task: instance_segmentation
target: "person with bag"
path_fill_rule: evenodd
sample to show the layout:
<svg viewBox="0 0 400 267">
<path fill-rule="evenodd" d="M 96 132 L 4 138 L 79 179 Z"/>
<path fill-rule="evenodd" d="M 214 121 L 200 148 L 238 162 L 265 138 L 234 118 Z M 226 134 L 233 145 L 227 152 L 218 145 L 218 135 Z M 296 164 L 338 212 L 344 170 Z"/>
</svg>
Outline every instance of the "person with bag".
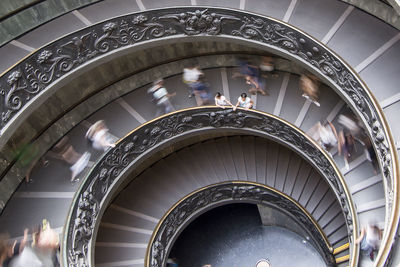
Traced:
<svg viewBox="0 0 400 267">
<path fill-rule="evenodd" d="M 148 89 L 148 93 L 151 94 L 152 98 L 152 102 L 153 102 L 157 105 L 156 117 L 169 113 L 175 110 L 173 106 L 170 101 L 170 98 L 176 95 L 176 93 L 169 94 L 167 90 L 163 85 L 164 81 L 163 79 L 159 79 L 154 82 L 152 87 Z"/>
</svg>

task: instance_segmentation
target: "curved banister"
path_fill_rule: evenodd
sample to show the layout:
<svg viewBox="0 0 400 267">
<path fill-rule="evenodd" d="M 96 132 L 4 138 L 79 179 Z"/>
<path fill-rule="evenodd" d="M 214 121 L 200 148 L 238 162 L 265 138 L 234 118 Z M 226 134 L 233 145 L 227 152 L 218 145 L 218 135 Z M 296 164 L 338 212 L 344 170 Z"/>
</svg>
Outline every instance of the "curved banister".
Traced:
<svg viewBox="0 0 400 267">
<path fill-rule="evenodd" d="M 39 19 L 30 15 L 26 16 L 26 14 L 36 14 L 46 7 L 37 7 L 42 3 L 49 1 L 47 0 L 32 0 L 32 2 L 19 8 L 4 14 L 0 19 L 0 24 L 5 30 L 8 33 L 7 36 L 1 36 L 0 42 L 0 46 L 4 46 L 11 41 L 18 38 L 32 30 L 43 25 L 56 18 L 74 10 L 79 10 L 88 5 L 94 4 L 102 0 L 79 1 L 79 4 L 77 1 L 65 0 L 65 3 L 58 6 L 64 6 L 64 9 L 48 17 L 41 17 Z M 357 1 L 351 0 L 339 0 L 347 4 L 355 6 L 367 13 L 380 19 L 398 29 L 400 29 L 399 15 L 400 13 L 400 0 L 386 0 L 391 3 L 387 5 L 386 1 L 380 0 Z M 31 23 L 19 23 L 18 19 L 14 19 L 14 17 L 18 17 L 20 13 L 24 13 L 23 18 L 24 22 L 28 21 Z M 12 24 L 15 28 L 16 23 L 19 27 L 17 30 L 13 27 L 10 31 L 10 27 L 8 24 Z M 10 20 L 8 23 L 4 25 L 4 21 Z"/>
<path fill-rule="evenodd" d="M 354 241 L 358 228 L 357 219 L 355 209 L 351 199 L 351 195 L 340 172 L 333 161 L 328 155 L 318 144 L 299 129 L 282 119 L 270 114 L 258 111 L 239 109 L 235 111 L 228 109 L 223 110 L 216 107 L 195 107 L 171 113 L 148 122 L 140 126 L 122 139 L 98 161 L 92 170 L 84 179 L 75 196 L 67 219 L 62 246 L 62 253 L 65 266 L 93 266 L 93 247 L 99 222 L 104 211 L 113 195 L 117 192 L 120 185 L 125 184 L 124 179 L 128 176 L 130 171 L 140 166 L 146 155 L 155 153 L 165 144 L 172 145 L 177 142 L 199 133 L 212 133 L 217 131 L 232 132 L 244 132 L 264 136 L 287 146 L 295 151 L 309 162 L 327 181 L 341 206 L 347 227 L 349 239 Z M 350 266 L 356 266 L 358 258 L 358 246 L 352 241 Z"/>
<path fill-rule="evenodd" d="M 230 181 L 209 185 L 201 188 L 189 194 L 178 201 L 174 206 L 170 208 L 160 220 L 154 230 L 147 248 L 145 259 L 145 266 L 158 267 L 165 266 L 168 256 L 177 237 L 189 223 L 206 211 L 222 204 L 223 205 L 230 203 L 246 203 L 271 205 L 290 214 L 296 222 L 300 223 L 304 229 L 308 232 L 312 239 L 317 243 L 318 249 L 324 259 L 327 266 L 336 266 L 332 248 L 327 238 L 318 224 L 307 210 L 291 197 L 271 187 L 259 183 L 244 181 Z"/>
<path fill-rule="evenodd" d="M 198 37 L 227 38 L 254 43 L 298 61 L 302 63 L 330 84 L 342 97 L 362 120 L 374 146 L 384 179 L 386 199 L 386 223 L 381 246 L 377 259 L 377 265 L 382 266 L 389 254 L 399 218 L 399 192 L 397 156 L 393 140 L 390 134 L 388 125 L 378 103 L 353 69 L 344 62 L 340 57 L 316 40 L 300 30 L 278 20 L 241 11 L 221 8 L 188 7 L 146 11 L 111 19 L 63 37 L 31 54 L 0 77 L 0 94 L 3 102 L 0 107 L 1 121 L 1 130 L 0 143 L 9 138 L 21 121 L 26 117 L 36 100 L 44 101 L 48 95 L 43 93 L 81 67 L 102 58 L 127 48 L 157 40 L 187 37 L 194 38 Z"/>
</svg>

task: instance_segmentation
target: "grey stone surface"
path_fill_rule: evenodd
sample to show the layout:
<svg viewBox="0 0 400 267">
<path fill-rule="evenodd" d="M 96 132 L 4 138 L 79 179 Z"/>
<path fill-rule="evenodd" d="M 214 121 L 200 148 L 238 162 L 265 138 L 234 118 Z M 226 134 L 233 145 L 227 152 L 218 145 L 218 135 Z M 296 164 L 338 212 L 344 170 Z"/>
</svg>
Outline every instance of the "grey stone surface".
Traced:
<svg viewBox="0 0 400 267">
<path fill-rule="evenodd" d="M 38 48 L 50 42 L 67 34 L 82 28 L 86 26 L 78 18 L 71 13 L 67 13 L 50 21 L 42 26 L 35 29 L 29 32 L 18 39 L 18 41 L 35 48 Z"/>
<path fill-rule="evenodd" d="M 0 218 L 0 228 L 8 231 L 11 236 L 22 236 L 24 228 L 28 228 L 31 229 L 42 222 L 43 219 L 47 219 L 53 228 L 57 228 L 63 226 L 65 219 L 65 215 L 71 203 L 71 199 L 35 199 L 13 198 L 5 210 Z M 19 222 L 18 224 L 14 222 Z"/>
<path fill-rule="evenodd" d="M 400 125 L 399 121 L 400 107 L 400 102 L 398 102 L 384 109 L 384 112 L 389 123 L 391 131 L 395 141 L 400 141 Z"/>
<path fill-rule="evenodd" d="M 398 75 L 400 72 L 400 65 L 398 60 L 400 57 L 400 41 L 399 41 L 377 59 L 373 62 L 360 73 L 361 78 L 365 81 L 367 85 L 374 95 L 379 101 L 382 101 L 398 93 L 399 93 L 400 75 Z"/>
<path fill-rule="evenodd" d="M 385 22 L 390 24 L 400 30 L 400 8 L 398 2 L 395 6 L 395 9 L 386 4 L 379 0 L 340 0 L 342 1 L 351 4 L 372 15 L 379 18 Z M 393 2 L 397 0 L 387 0 L 390 2 Z"/>
<path fill-rule="evenodd" d="M 298 0 L 295 8 L 289 21 L 289 23 L 297 27 L 311 35 L 316 38 L 321 40 L 327 33 L 346 9 L 347 5 L 339 1 L 325 0 Z"/>
<path fill-rule="evenodd" d="M 353 198 L 356 203 L 365 203 L 365 202 L 377 200 L 382 199 L 382 195 L 383 197 L 384 195 L 383 187 L 381 183 L 378 183 L 359 192 L 353 195 Z"/>
<path fill-rule="evenodd" d="M 388 3 L 396 10 L 397 14 L 400 14 L 400 5 L 399 1 L 395 0 L 387 0 Z"/>
<path fill-rule="evenodd" d="M 151 120 L 156 112 L 156 108 L 154 105 L 150 104 L 150 97 L 147 92 L 148 88 L 150 88 L 152 84 L 148 84 L 148 85 L 138 88 L 132 92 L 124 96 L 123 97 L 124 100 L 145 119 L 147 120 Z M 173 88 L 168 88 L 169 92 L 171 93 L 173 92 Z M 148 101 L 149 105 L 142 105 L 142 103 Z"/>
<path fill-rule="evenodd" d="M 299 88 L 299 76 L 291 75 L 286 91 L 286 94 L 283 103 L 281 113 L 279 116 L 289 121 L 296 121 L 298 115 L 304 104 L 306 100 L 302 95 L 302 94 Z M 292 103 L 289 106 L 288 103 Z"/>
<path fill-rule="evenodd" d="M 191 5 L 191 1 L 189 0 L 171 0 L 167 1 L 149 0 L 142 0 L 142 2 L 144 5 L 146 9 L 150 9 L 166 7 L 181 6 L 189 6 Z"/>
<path fill-rule="evenodd" d="M 292 218 L 285 213 L 276 208 L 270 206 L 262 205 L 257 205 L 262 224 L 264 226 L 276 226 L 285 228 L 299 235 L 303 238 L 310 238 L 307 233 L 301 226 L 301 225 Z"/>
<path fill-rule="evenodd" d="M 132 242 L 133 239 L 136 243 L 145 243 L 149 242 L 150 236 L 144 234 L 132 232 L 121 230 L 103 227 L 100 224 L 100 226 L 96 241 L 99 242 L 122 242 L 127 243 Z"/>
<path fill-rule="evenodd" d="M 129 0 L 104 0 L 106 1 L 101 1 L 95 4 L 79 9 L 79 12 L 84 16 L 92 23 L 96 23 L 113 17 L 135 12 L 140 10 L 135 1 Z"/>
<path fill-rule="evenodd" d="M 272 0 L 264 0 L 260 2 L 256 1 L 253 1 L 249 0 L 251 1 L 246 1 L 245 10 L 251 11 L 260 14 L 266 15 L 274 18 L 281 19 L 283 18 L 291 1 L 289 0 L 282 0 L 278 1 Z"/>
<path fill-rule="evenodd" d="M 328 46 L 345 59 L 347 63 L 354 67 L 356 66 L 364 60 L 374 52 L 381 46 L 391 39 L 398 32 L 395 28 L 383 23 L 378 19 L 367 14 L 357 9 L 354 9 L 333 37 L 328 43 Z"/>
<path fill-rule="evenodd" d="M 112 102 L 94 113 L 94 114 L 87 119 L 88 122 L 94 123 L 99 120 L 104 120 L 111 133 L 115 136 L 119 138 L 123 137 L 138 126 L 141 124 L 122 107 L 116 102 Z"/>
<path fill-rule="evenodd" d="M 197 0 L 197 5 L 204 6 L 216 6 L 234 8 L 239 8 L 240 2 L 240 0 Z"/>
<path fill-rule="evenodd" d="M 77 8 L 99 1 L 100 0 L 46 0 L 21 11 L 14 15 L 0 22 L 0 46 L 35 28 L 52 20 L 53 19 Z M 38 36 L 43 39 L 47 38 L 45 34 Z M 44 25 L 42 28 L 49 29 L 49 26 Z M 47 31 L 43 29 L 38 32 L 44 33 Z"/>
<path fill-rule="evenodd" d="M 146 253 L 146 248 L 138 248 L 134 249 L 127 247 L 96 247 L 96 258 L 95 265 L 103 263 L 116 262 L 127 261 L 137 259 L 142 259 L 143 257 L 142 255 Z"/>
<path fill-rule="evenodd" d="M 27 183 L 23 182 L 18 189 L 18 192 L 74 192 L 77 190 L 79 183 L 71 183 L 70 180 L 71 173 L 70 172 L 69 167 L 66 163 L 59 160 L 48 157 L 45 158 L 48 160 L 48 165 L 45 167 L 39 166 L 33 170 L 31 175 L 32 183 Z M 78 146 L 74 146 L 75 149 L 80 150 Z M 30 201 L 27 198 L 26 201 Z"/>
<path fill-rule="evenodd" d="M 26 7 L 26 6 L 36 2 L 36 0 L 3 0 L 1 4 L 0 14 L 0 18 L 2 18 L 5 16 L 9 15 L 9 14 L 19 10 L 22 8 Z"/>
<path fill-rule="evenodd" d="M 17 61 L 21 59 L 25 56 L 29 54 L 29 52 L 25 50 L 15 46 L 11 44 L 6 44 L 5 46 L 1 47 L 0 52 L 0 59 L 1 57 L 0 66 L 0 73 L 4 72 L 13 65 L 17 63 Z"/>
<path fill-rule="evenodd" d="M 347 174 L 345 176 L 345 180 L 347 185 L 350 187 L 355 184 L 360 182 L 374 175 L 374 172 L 372 164 L 368 161 L 365 161 L 361 166 L 353 170 Z"/>
</svg>

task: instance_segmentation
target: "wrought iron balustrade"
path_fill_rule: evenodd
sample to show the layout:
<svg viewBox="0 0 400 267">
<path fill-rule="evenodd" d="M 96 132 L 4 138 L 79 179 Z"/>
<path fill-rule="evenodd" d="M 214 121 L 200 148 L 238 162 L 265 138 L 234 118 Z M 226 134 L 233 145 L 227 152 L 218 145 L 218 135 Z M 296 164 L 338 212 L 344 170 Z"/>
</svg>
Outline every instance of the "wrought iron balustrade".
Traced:
<svg viewBox="0 0 400 267">
<path fill-rule="evenodd" d="M 216 131 L 230 133 L 238 132 L 263 136 L 276 141 L 287 146 L 304 158 L 325 178 L 336 196 L 341 206 L 347 227 L 349 240 L 355 240 L 355 234 L 358 228 L 355 210 L 350 195 L 343 178 L 333 161 L 320 146 L 296 127 L 281 119 L 269 114 L 257 111 L 239 109 L 235 111 L 231 109 L 223 109 L 215 107 L 197 107 L 171 113 L 144 124 L 119 141 L 117 145 L 106 153 L 97 163 L 82 183 L 74 198 L 67 221 L 62 249 L 65 266 L 93 266 L 93 250 L 96 233 L 100 219 L 113 194 L 118 191 L 118 187 L 128 175 L 130 171 L 141 165 L 143 157 L 148 153 L 154 154 L 165 144 L 172 146 L 176 142 L 200 133 L 212 133 Z M 358 246 L 353 242 L 351 250 L 351 266 L 356 266 L 358 255 Z M 151 264 L 147 266 L 162 266 Z"/>
<path fill-rule="evenodd" d="M 83 66 L 124 49 L 140 45 L 145 45 L 154 40 L 160 41 L 174 39 L 189 38 L 194 41 L 198 38 L 225 38 L 233 41 L 250 42 L 264 47 L 270 51 L 275 51 L 306 66 L 330 84 L 360 118 L 372 141 L 384 179 L 387 218 L 380 251 L 377 257 L 378 265 L 383 265 L 389 254 L 396 232 L 399 216 L 399 179 L 397 153 L 384 115 L 376 100 L 352 68 L 337 55 L 315 39 L 298 29 L 278 20 L 242 11 L 220 8 L 192 7 L 182 7 L 157 10 L 151 10 L 114 18 L 73 33 L 53 42 L 31 54 L 0 77 L 0 119 L 1 139 L 9 138 L 17 125 L 23 120 L 32 109 L 37 99 L 46 98 L 44 92 L 63 79 L 67 79 L 69 75 Z"/>
</svg>

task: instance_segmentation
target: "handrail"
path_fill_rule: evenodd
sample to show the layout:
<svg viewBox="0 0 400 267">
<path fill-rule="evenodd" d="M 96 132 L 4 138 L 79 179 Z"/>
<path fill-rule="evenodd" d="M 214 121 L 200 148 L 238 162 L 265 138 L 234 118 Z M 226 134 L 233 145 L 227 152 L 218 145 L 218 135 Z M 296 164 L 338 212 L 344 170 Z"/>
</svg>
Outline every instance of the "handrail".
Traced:
<svg viewBox="0 0 400 267">
<path fill-rule="evenodd" d="M 196 107 L 174 112 L 160 117 L 141 125 L 123 138 L 99 160 L 89 174 L 85 177 L 72 202 L 63 236 L 62 251 L 64 266 L 75 266 L 81 264 L 88 266 L 93 265 L 92 252 L 93 244 L 101 215 L 107 206 L 113 194 L 117 192 L 119 186 L 131 170 L 139 166 L 148 152 L 154 153 L 167 142 L 170 147 L 177 139 L 181 140 L 200 132 L 230 131 L 234 132 L 238 131 L 264 136 L 286 145 L 295 151 L 309 162 L 327 181 L 341 206 L 347 227 L 349 239 L 354 241 L 358 230 L 357 217 L 351 195 L 339 170 L 328 154 L 311 138 L 295 126 L 280 118 L 270 114 L 254 110 L 244 110 L 240 108 L 235 112 L 231 109 L 223 109 L 212 107 Z M 356 266 L 358 258 L 358 245 L 352 242 L 351 253 L 351 266 Z"/>
<path fill-rule="evenodd" d="M 165 266 L 169 253 L 179 233 L 194 219 L 206 211 L 222 204 L 235 203 L 248 203 L 273 205 L 287 212 L 293 216 L 294 220 L 301 224 L 318 244 L 320 252 L 323 256 L 327 266 L 335 266 L 335 259 L 332 253 L 333 249 L 319 225 L 315 220 L 300 203 L 284 193 L 266 185 L 254 182 L 242 181 L 228 181 L 205 186 L 181 198 L 175 205 L 168 210 L 158 223 L 152 235 L 146 251 L 145 262 L 145 267 L 160 267 Z M 325 243 L 322 247 L 320 243 Z"/>
<path fill-rule="evenodd" d="M 380 251 L 377 258 L 378 266 L 382 266 L 389 255 L 399 219 L 399 176 L 396 149 L 383 113 L 378 103 L 353 69 L 337 55 L 317 40 L 298 29 L 278 20 L 242 11 L 222 8 L 190 7 L 181 7 L 159 10 L 151 10 L 114 18 L 68 35 L 38 50 L 27 57 L 0 77 L 0 92 L 4 100 L 0 107 L 1 121 L 1 140 L 8 139 L 25 115 L 24 111 L 34 104 L 33 99 L 46 98 L 44 91 L 83 66 L 124 49 L 154 40 L 190 37 L 191 38 L 202 37 L 223 38 L 254 43 L 301 62 L 329 83 L 343 98 L 361 119 L 372 141 L 384 177 L 387 218 Z"/>
<path fill-rule="evenodd" d="M 386 0 L 391 3 L 389 4 L 382 0 L 371 0 L 367 1 L 339 0 L 347 4 L 355 6 L 367 13 L 373 16 L 377 17 L 386 23 L 398 29 L 400 29 L 399 17 L 400 13 L 400 4 L 399 0 Z M 41 26 L 55 18 L 55 16 L 46 19 L 42 18 L 43 20 L 33 25 L 29 25 L 25 30 L 14 32 L 11 34 L 9 30 L 10 37 L 0 40 L 0 46 L 3 46 L 13 40 L 23 35 L 36 28 Z M 30 4 L 25 6 L 12 12 L 7 14 L 0 18 L 0 24 L 5 20 L 10 18 L 16 14 L 18 17 L 19 12 L 24 12 L 32 7 L 36 7 L 38 3 L 44 2 L 47 0 L 35 0 Z M 74 6 L 68 10 L 63 11 L 57 14 L 57 16 L 62 16 L 75 9 L 81 9 L 87 5 L 94 4 L 101 0 L 95 0 L 88 3 L 84 3 L 79 5 Z"/>
</svg>

